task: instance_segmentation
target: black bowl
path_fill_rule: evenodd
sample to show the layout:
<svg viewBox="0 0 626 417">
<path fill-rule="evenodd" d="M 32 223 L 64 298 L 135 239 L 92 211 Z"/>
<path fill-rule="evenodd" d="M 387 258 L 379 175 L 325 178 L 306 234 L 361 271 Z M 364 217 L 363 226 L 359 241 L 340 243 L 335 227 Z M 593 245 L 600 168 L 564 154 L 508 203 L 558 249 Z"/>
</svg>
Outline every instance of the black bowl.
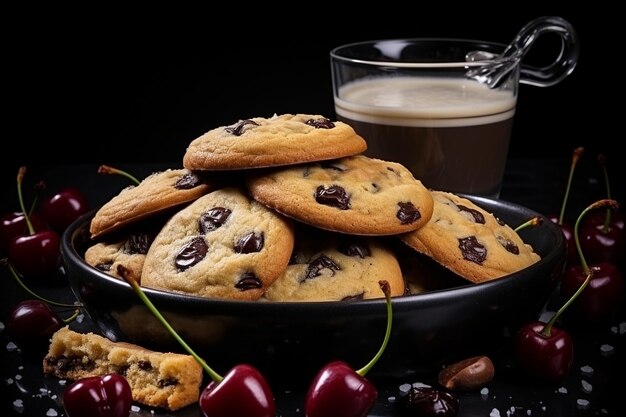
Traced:
<svg viewBox="0 0 626 417">
<path fill-rule="evenodd" d="M 386 310 L 384 299 L 338 302 L 257 302 L 218 300 L 145 289 L 147 295 L 184 339 L 215 369 L 226 371 L 233 365 L 244 362 L 253 364 L 271 378 L 279 374 L 282 382 L 289 379 L 310 381 L 312 374 L 330 360 L 341 359 L 358 368 L 366 364 L 379 349 L 385 332 Z M 368 375 L 399 377 L 429 372 L 451 362 L 476 354 L 495 354 L 503 348 L 508 337 L 525 321 L 536 319 L 554 292 L 565 264 L 565 242 L 560 228 L 542 215 L 543 224 L 522 230 L 519 235 L 543 257 L 539 262 L 518 272 L 482 284 L 474 284 L 460 280 L 455 287 L 393 298 L 393 323 L 391 339 L 384 354 Z M 183 351 L 127 284 L 86 264 L 82 256 L 89 242 L 89 225 L 95 211 L 80 218 L 67 229 L 62 238 L 62 253 L 68 278 L 74 292 L 102 333 L 112 340 L 134 342 L 150 349 Z M 466 196 L 510 225 L 519 225 L 539 213 L 513 203 L 479 197 Z"/>
</svg>

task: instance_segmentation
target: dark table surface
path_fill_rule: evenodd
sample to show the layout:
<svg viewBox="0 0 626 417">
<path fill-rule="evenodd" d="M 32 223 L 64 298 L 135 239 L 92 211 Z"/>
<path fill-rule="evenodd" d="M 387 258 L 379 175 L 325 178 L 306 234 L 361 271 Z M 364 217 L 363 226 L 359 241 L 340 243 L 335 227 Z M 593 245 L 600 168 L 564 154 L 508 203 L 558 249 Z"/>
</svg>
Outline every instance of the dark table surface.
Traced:
<svg viewBox="0 0 626 417">
<path fill-rule="evenodd" d="M 624 377 L 626 370 L 626 309 L 622 308 L 620 314 L 608 324 L 594 327 L 582 326 L 568 328 L 575 342 L 575 358 L 570 374 L 562 382 L 542 383 L 519 378 L 511 369 L 510 352 L 504 351 L 501 356 L 492 358 L 496 366 L 495 379 L 480 390 L 458 394 L 460 407 L 458 415 L 463 417 L 534 416 L 605 416 L 624 415 Z M 6 317 L 12 306 L 18 301 L 32 297 L 19 287 L 3 266 L 0 270 L 0 394 L 0 416 L 65 416 L 61 400 L 65 382 L 42 374 L 41 358 L 24 355 L 12 342 L 5 331 Z M 523 205 L 544 214 L 559 212 L 569 171 L 569 158 L 556 159 L 510 159 L 500 199 Z M 109 199 L 128 183 L 125 178 L 114 176 L 107 179 L 96 173 L 97 164 L 79 164 L 45 168 L 36 174 L 47 182 L 47 189 L 51 192 L 65 186 L 76 186 L 87 195 L 92 205 L 96 207 Z M 606 196 L 602 172 L 591 158 L 580 162 L 573 181 L 567 211 L 569 218 L 575 217 L 587 204 Z M 369 416 L 391 416 L 402 415 L 396 400 L 407 384 L 420 383 L 436 386 L 436 375 L 426 375 L 414 380 L 373 380 L 380 392 L 378 399 Z M 275 392 L 279 416 L 303 416 L 302 408 L 304 393 L 287 387 L 281 387 Z M 58 301 L 75 301 L 74 296 L 68 286 L 62 283 L 53 285 L 32 284 L 31 288 L 40 294 Z M 134 406 L 130 416 L 202 416 L 199 408 L 193 405 L 174 413 L 167 413 L 142 406 Z M 125 164 L 117 167 L 142 177 L 153 171 L 178 165 L 160 164 Z M 2 213 L 18 210 L 15 190 L 2 190 Z M 70 326 L 77 331 L 97 331 L 88 314 L 82 314 Z M 618 184 L 618 175 L 611 175 L 612 197 L 620 202 L 624 201 L 624 183 Z"/>
</svg>

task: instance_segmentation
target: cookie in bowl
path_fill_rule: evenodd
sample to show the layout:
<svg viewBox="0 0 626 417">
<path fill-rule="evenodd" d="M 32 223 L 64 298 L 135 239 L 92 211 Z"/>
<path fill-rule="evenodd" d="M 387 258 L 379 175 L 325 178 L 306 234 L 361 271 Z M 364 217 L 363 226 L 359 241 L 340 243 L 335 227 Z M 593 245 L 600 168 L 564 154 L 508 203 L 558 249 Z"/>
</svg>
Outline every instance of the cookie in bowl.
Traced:
<svg viewBox="0 0 626 417">
<path fill-rule="evenodd" d="M 462 277 L 474 283 L 483 282 L 519 271 L 539 261 L 541 256 L 509 226 L 494 215 L 468 199 L 449 192 L 433 190 L 434 208 L 432 217 L 426 225 L 418 230 L 401 236 L 401 240 L 415 250 L 430 257 L 440 264 Z"/>
<path fill-rule="evenodd" d="M 157 234 L 146 256 L 140 281 L 143 287 L 201 296 L 245 300 L 258 300 L 268 287 L 284 272 L 291 256 L 294 244 L 293 225 L 291 221 L 252 199 L 243 188 L 227 187 L 208 193 L 174 214 Z"/>
<path fill-rule="evenodd" d="M 90 232 L 93 239 L 106 235 L 137 222 L 190 202 L 205 194 L 216 187 L 204 175 L 185 169 L 168 169 L 163 171 L 155 172 L 145 178 L 137 185 L 133 185 L 125 188 L 98 209 L 90 224 Z"/>
<path fill-rule="evenodd" d="M 183 158 L 183 167 L 193 170 L 232 170 L 279 166 L 338 158 L 363 152 L 367 147 L 365 140 L 355 132 L 351 125 L 338 121 L 332 121 L 324 116 L 300 113 L 276 115 L 268 118 L 258 117 L 243 119 L 231 125 L 214 128 L 189 143 Z"/>
<path fill-rule="evenodd" d="M 381 239 L 328 232 L 302 225 L 296 228 L 296 242 L 291 260 L 284 274 L 275 281 L 264 294 L 263 299 L 271 301 L 344 301 L 380 298 L 385 297 L 380 289 L 379 280 L 389 281 L 391 296 L 400 296 L 405 294 L 405 284 L 400 265 L 394 253 Z"/>
<path fill-rule="evenodd" d="M 363 155 L 354 155 L 336 160 L 280 168 L 260 173 L 252 173 L 247 179 L 247 186 L 252 196 L 261 203 L 279 212 L 306 224 L 330 231 L 360 235 L 388 235 L 404 233 L 418 229 L 428 222 L 432 214 L 433 206 L 433 199 L 428 189 L 401 164 L 368 157 Z"/>
</svg>

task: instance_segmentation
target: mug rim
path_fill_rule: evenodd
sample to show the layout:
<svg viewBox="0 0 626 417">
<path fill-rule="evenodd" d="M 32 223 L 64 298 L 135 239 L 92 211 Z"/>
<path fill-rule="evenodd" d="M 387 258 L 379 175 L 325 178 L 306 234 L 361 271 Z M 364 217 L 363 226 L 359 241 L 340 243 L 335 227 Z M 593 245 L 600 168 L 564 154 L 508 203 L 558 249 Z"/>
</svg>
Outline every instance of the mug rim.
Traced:
<svg viewBox="0 0 626 417">
<path fill-rule="evenodd" d="M 345 56 L 342 52 L 350 48 L 377 44 L 383 42 L 430 43 L 434 42 L 438 43 L 468 45 L 483 45 L 499 49 L 500 53 L 506 49 L 506 45 L 502 43 L 475 39 L 463 38 L 426 37 L 424 38 L 400 38 L 376 39 L 354 42 L 340 45 L 334 48 L 330 52 L 331 60 L 340 62 L 372 66 L 387 67 L 391 66 L 401 68 L 428 68 L 477 67 L 492 63 L 496 60 L 494 59 L 486 59 L 471 61 L 466 61 L 454 60 L 443 62 L 423 62 L 395 61 L 391 58 L 388 60 L 382 60 L 360 59 Z M 497 55 L 500 59 L 502 63 L 502 56 Z"/>
</svg>

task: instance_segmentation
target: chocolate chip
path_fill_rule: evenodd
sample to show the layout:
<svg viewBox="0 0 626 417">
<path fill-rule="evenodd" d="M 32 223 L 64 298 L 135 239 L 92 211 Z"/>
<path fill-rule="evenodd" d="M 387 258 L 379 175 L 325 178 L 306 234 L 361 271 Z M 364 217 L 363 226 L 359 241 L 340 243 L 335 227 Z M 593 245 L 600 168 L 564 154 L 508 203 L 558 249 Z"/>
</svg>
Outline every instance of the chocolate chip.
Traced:
<svg viewBox="0 0 626 417">
<path fill-rule="evenodd" d="M 239 253 L 244 254 L 261 251 L 264 245 L 264 237 L 263 233 L 257 234 L 254 232 L 250 232 L 239 239 L 235 246 L 235 252 Z"/>
<path fill-rule="evenodd" d="M 331 277 L 335 275 L 335 271 L 339 271 L 341 269 L 332 259 L 325 255 L 320 255 L 319 257 L 311 261 L 308 267 L 305 275 L 305 279 L 311 279 L 317 277 L 321 275 L 323 270 L 329 271 Z"/>
<path fill-rule="evenodd" d="M 245 272 L 240 278 L 238 282 L 235 284 L 235 288 L 243 291 L 262 288 L 262 284 L 258 278 L 251 272 Z"/>
<path fill-rule="evenodd" d="M 199 236 L 194 238 L 181 249 L 175 258 L 175 265 L 179 271 L 183 271 L 196 264 L 206 257 L 208 249 L 207 245 L 203 237 Z"/>
<path fill-rule="evenodd" d="M 112 266 L 112 262 L 109 262 L 105 263 L 100 263 L 96 265 L 95 264 L 95 268 L 101 271 L 106 272 L 110 272 Z"/>
<path fill-rule="evenodd" d="M 152 369 L 152 366 L 150 362 L 145 360 L 140 360 L 137 362 L 137 366 L 141 369 L 144 370 L 148 370 Z"/>
<path fill-rule="evenodd" d="M 326 118 L 322 118 L 318 119 L 310 119 L 306 121 L 305 120 L 305 124 L 315 127 L 315 128 L 330 129 L 335 127 L 335 125 L 333 122 Z"/>
<path fill-rule="evenodd" d="M 200 216 L 199 221 L 200 233 L 207 233 L 216 229 L 222 226 L 226 221 L 231 214 L 231 210 L 223 207 L 215 207 L 204 213 Z"/>
<path fill-rule="evenodd" d="M 244 119 L 246 120 L 240 120 L 237 124 L 225 128 L 225 131 L 232 134 L 236 136 L 241 136 L 244 132 L 246 126 L 259 126 L 259 124 L 254 121 L 249 119 Z"/>
<path fill-rule="evenodd" d="M 189 172 L 179 178 L 174 185 L 174 188 L 179 189 L 191 189 L 196 187 L 201 184 L 202 181 L 200 179 L 196 174 Z"/>
<path fill-rule="evenodd" d="M 124 244 L 122 251 L 127 254 L 147 254 L 147 253 L 152 241 L 152 237 L 150 235 L 143 233 L 131 234 Z"/>
<path fill-rule="evenodd" d="M 357 256 L 363 259 L 364 258 L 370 255 L 370 251 L 368 246 L 364 242 L 358 241 L 344 241 L 339 244 L 338 250 L 342 253 L 348 256 Z"/>
<path fill-rule="evenodd" d="M 443 369 L 438 375 L 438 383 L 449 390 L 470 390 L 482 387 L 493 379 L 495 373 L 495 369 L 491 360 L 486 356 L 475 356 L 455 363 Z"/>
<path fill-rule="evenodd" d="M 470 236 L 458 239 L 459 243 L 459 247 L 462 253 L 464 259 L 475 263 L 480 264 L 486 259 L 487 253 L 487 249 L 481 244 L 480 244 L 475 236 Z"/>
<path fill-rule="evenodd" d="M 337 185 L 333 185 L 327 188 L 321 184 L 316 190 L 314 195 L 316 202 L 325 205 L 334 207 L 342 210 L 346 210 L 350 208 L 350 199 L 343 187 Z"/>
<path fill-rule="evenodd" d="M 457 206 L 462 213 L 468 213 L 473 219 L 475 223 L 484 224 L 485 224 L 485 219 L 482 213 L 479 211 L 475 209 L 470 208 L 463 205 L 457 205 Z"/>
<path fill-rule="evenodd" d="M 433 416 L 453 416 L 457 415 L 459 406 L 459 401 L 453 394 L 428 387 L 412 386 L 402 402 L 403 406 L 406 411 L 411 411 L 412 415 L 428 417 Z"/>
<path fill-rule="evenodd" d="M 516 255 L 519 255 L 519 248 L 514 242 L 503 236 L 497 236 L 496 238 L 498 241 L 507 251 Z"/>
<path fill-rule="evenodd" d="M 420 219 L 421 215 L 418 209 L 414 206 L 412 202 L 399 202 L 398 205 L 400 207 L 396 215 L 396 217 L 400 220 L 401 224 L 410 224 Z"/>
<path fill-rule="evenodd" d="M 174 386 L 178 384 L 178 380 L 174 378 L 170 377 L 169 378 L 163 379 L 161 379 L 157 381 L 157 385 L 159 388 L 163 388 L 169 386 Z"/>
</svg>

